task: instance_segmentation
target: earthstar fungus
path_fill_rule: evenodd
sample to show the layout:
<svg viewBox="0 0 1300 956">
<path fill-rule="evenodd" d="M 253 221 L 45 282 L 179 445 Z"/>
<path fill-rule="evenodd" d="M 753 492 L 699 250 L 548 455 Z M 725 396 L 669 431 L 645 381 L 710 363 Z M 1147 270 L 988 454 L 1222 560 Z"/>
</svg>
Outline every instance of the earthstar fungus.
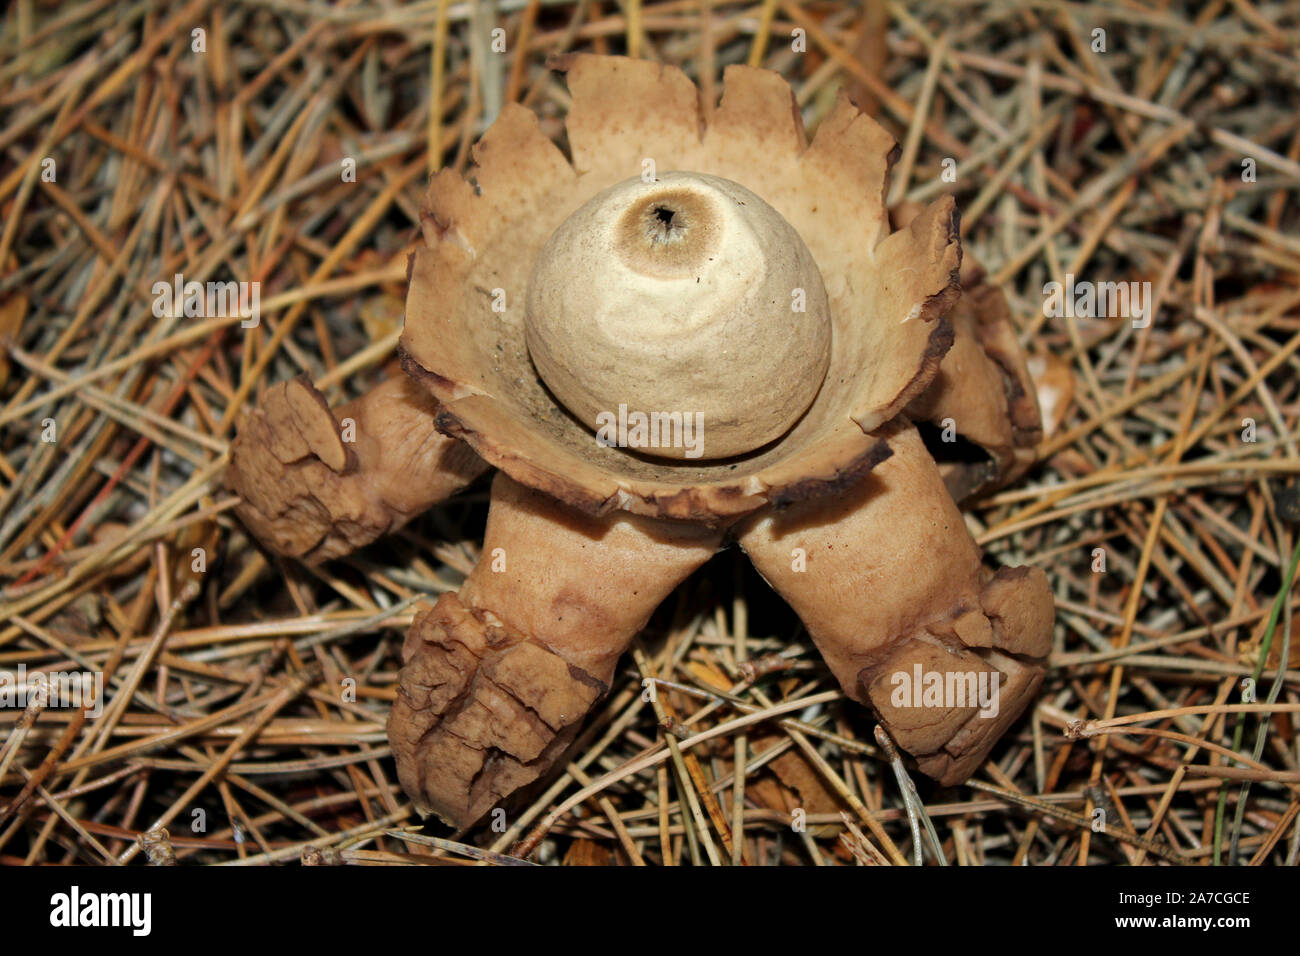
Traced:
<svg viewBox="0 0 1300 956">
<path fill-rule="evenodd" d="M 408 380 L 390 381 L 334 413 L 305 381 L 271 387 L 234 442 L 229 478 L 246 524 L 270 548 L 316 562 L 371 542 L 495 466 L 483 556 L 462 586 L 419 613 L 408 634 L 389 733 L 402 785 L 419 809 L 464 827 L 549 769 L 577 734 L 585 714 L 611 685 L 618 659 L 661 601 L 723 545 L 735 541 L 800 617 L 847 696 L 870 707 L 924 772 L 947 784 L 969 777 L 1038 688 L 1051 642 L 1054 603 L 1041 569 L 986 569 L 954 499 L 1010 479 L 1032 462 L 1039 413 L 1003 298 L 962 261 L 952 199 L 889 216 L 883 199 L 897 144 L 843 95 L 808 143 L 789 87 L 774 72 L 728 66 L 720 107 L 703 118 L 695 85 L 675 67 L 579 54 L 561 59 L 573 100 L 566 121 L 568 157 L 544 134 L 530 110 L 508 105 L 475 147 L 469 176 L 445 169 L 433 177 L 421 211 L 422 238 L 412 255 L 401 356 Z M 890 692 L 896 675 L 915 672 L 996 676 L 1001 703 L 993 717 L 973 706 L 901 707 Z M 620 408 L 662 413 L 667 431 L 701 419 L 699 455 L 680 443 L 624 447 L 598 438 L 601 420 Z M 975 454 L 937 464 L 916 423 L 952 428 Z M 354 443 L 339 439 L 345 418 L 356 424 Z"/>
</svg>

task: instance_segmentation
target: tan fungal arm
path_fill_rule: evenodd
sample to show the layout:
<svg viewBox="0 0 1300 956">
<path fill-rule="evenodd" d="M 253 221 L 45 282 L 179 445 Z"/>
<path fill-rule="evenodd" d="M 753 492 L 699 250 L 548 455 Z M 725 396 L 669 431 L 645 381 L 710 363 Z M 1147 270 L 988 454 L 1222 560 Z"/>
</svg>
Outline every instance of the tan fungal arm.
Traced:
<svg viewBox="0 0 1300 956">
<path fill-rule="evenodd" d="M 396 529 L 420 513 L 458 491 L 488 467 L 466 444 L 435 431 L 436 401 L 415 383 L 403 376 L 387 380 L 364 395 L 331 411 L 321 393 L 301 378 L 271 386 L 244 423 L 232 444 L 226 482 L 244 501 L 235 509 L 247 528 L 271 550 L 314 563 L 346 554 Z"/>
<path fill-rule="evenodd" d="M 913 422 L 931 422 L 945 434 L 949 432 L 978 446 L 988 457 L 983 461 L 941 460 L 940 469 L 948 489 L 957 501 L 1008 483 L 1026 471 L 1035 462 L 1035 447 L 1042 438 L 1042 423 L 1035 389 L 1004 293 L 987 282 L 983 269 L 967 251 L 963 256 L 960 272 L 961 294 L 946 315 L 954 339 L 929 386 L 907 406 L 906 413 Z M 890 210 L 895 228 L 904 229 L 927 211 L 925 206 L 904 202 Z"/>
<path fill-rule="evenodd" d="M 387 727 L 401 784 L 421 812 L 433 812 L 453 826 L 468 827 L 504 797 L 542 775 L 573 740 L 585 714 L 610 685 L 617 660 L 671 590 L 717 551 L 722 534 L 699 526 L 617 512 L 597 519 L 526 488 L 500 472 L 495 478 L 482 557 L 458 594 L 450 591 L 417 617 L 406 637 L 399 690 Z"/>
<path fill-rule="evenodd" d="M 996 740 L 1032 699 L 1045 671 L 1043 660 L 1051 648 L 1054 605 L 1044 572 L 1037 568 L 1003 568 L 995 574 L 981 566 L 980 553 L 915 428 L 903 419 L 888 432 L 892 456 L 841 496 L 796 504 L 781 512 L 766 511 L 742 525 L 739 541 L 761 574 L 795 609 L 847 695 L 873 708 L 899 745 L 915 756 L 922 771 L 947 785 L 963 781 L 981 765 Z M 938 700 L 923 693 L 938 681 L 951 690 L 977 688 L 983 672 L 986 687 L 1000 674 L 995 713 L 967 697 L 962 707 L 952 692 Z"/>
<path fill-rule="evenodd" d="M 1035 459 L 1035 447 L 1042 437 L 1042 425 L 1034 386 L 1002 291 L 985 283 L 981 269 L 968 261 L 962 268 L 963 294 L 948 315 L 954 334 L 953 344 L 941 362 L 939 373 L 926 391 L 909 405 L 906 412 L 913 421 L 928 421 L 979 446 L 989 458 L 983 462 L 943 461 L 940 468 L 950 492 L 957 501 L 1012 481 L 1029 468 Z"/>
</svg>

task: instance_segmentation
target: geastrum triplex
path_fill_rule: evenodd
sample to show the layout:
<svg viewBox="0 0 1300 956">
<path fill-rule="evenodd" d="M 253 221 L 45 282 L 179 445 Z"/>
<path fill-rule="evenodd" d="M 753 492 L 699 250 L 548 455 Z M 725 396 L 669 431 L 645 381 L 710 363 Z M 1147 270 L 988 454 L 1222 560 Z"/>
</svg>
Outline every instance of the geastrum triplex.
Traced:
<svg viewBox="0 0 1300 956">
<path fill-rule="evenodd" d="M 314 563 L 368 544 L 495 467 L 482 559 L 462 585 L 420 612 L 409 632 L 389 733 L 401 784 L 419 809 L 465 827 L 554 764 L 611 681 L 618 660 L 660 601 L 726 543 L 739 543 L 763 577 L 795 609 L 846 695 L 871 709 L 923 772 L 947 784 L 968 778 L 1037 690 L 1051 642 L 1054 603 L 1041 569 L 986 569 L 955 501 L 1022 472 L 1039 436 L 1039 413 L 1002 296 L 962 263 L 952 199 L 939 199 L 892 234 L 883 196 L 897 144 L 843 96 L 808 143 L 788 85 L 770 71 L 729 66 L 719 107 L 702 118 L 696 87 L 677 69 L 623 58 L 576 55 L 561 60 L 573 98 L 566 122 L 569 158 L 543 134 L 529 109 L 508 106 L 477 144 L 469 177 L 445 169 L 433 178 L 421 211 L 422 237 L 411 257 L 401 356 L 406 373 L 335 411 L 302 379 L 270 387 L 234 442 L 228 480 L 241 497 L 240 518 L 270 548 Z M 958 437 L 961 455 L 921 438 L 929 422 Z M 999 706 L 982 706 L 974 689 L 992 681 Z M 899 693 L 915 677 L 940 693 Z"/>
</svg>

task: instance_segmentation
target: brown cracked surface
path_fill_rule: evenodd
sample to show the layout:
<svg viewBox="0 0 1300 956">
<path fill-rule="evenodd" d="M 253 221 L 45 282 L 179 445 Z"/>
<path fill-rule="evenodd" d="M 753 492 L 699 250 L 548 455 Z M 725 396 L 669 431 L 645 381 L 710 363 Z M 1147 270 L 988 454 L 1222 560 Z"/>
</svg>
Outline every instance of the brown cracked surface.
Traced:
<svg viewBox="0 0 1300 956">
<path fill-rule="evenodd" d="M 422 813 L 434 812 L 451 825 L 467 827 L 504 797 L 539 777 L 572 740 L 589 708 L 605 692 L 605 685 L 540 644 L 493 622 L 488 612 L 467 610 L 455 593 L 445 593 L 434 607 L 419 614 L 406 636 L 398 695 L 389 718 L 389 739 L 397 761 L 399 781 Z"/>
<path fill-rule="evenodd" d="M 915 428 L 902 421 L 888 429 L 893 455 L 846 494 L 755 516 L 744 523 L 738 539 L 761 574 L 795 609 L 847 695 L 873 708 L 900 746 L 915 756 L 922 771 L 946 784 L 962 781 L 980 765 L 999 736 L 1030 701 L 1045 671 L 1044 660 L 1050 650 L 1054 609 L 1045 574 L 1038 568 L 1002 569 L 995 574 L 982 567 L 979 552 Z M 913 678 L 919 665 L 922 676 L 933 673 L 948 680 L 998 676 L 997 712 L 981 715 L 979 707 L 961 706 L 953 695 L 936 703 L 895 702 L 896 674 Z"/>
<path fill-rule="evenodd" d="M 398 697 L 389 720 L 389 734 L 403 787 L 422 811 L 435 813 L 453 826 L 469 826 L 503 797 L 543 775 L 571 742 L 584 715 L 611 682 L 617 660 L 657 606 L 677 584 L 716 552 L 722 533 L 680 523 L 625 514 L 593 518 L 498 474 L 494 482 L 482 557 L 458 594 L 444 594 L 433 609 L 420 614 L 405 641 Z"/>
<path fill-rule="evenodd" d="M 469 447 L 436 431 L 436 402 L 423 390 L 404 377 L 388 380 L 361 397 L 331 411 L 322 394 L 301 378 L 279 383 L 265 390 L 259 407 L 252 410 L 232 443 L 226 484 L 243 499 L 235 510 L 248 529 L 271 550 L 312 563 L 344 555 L 388 533 L 472 481 L 488 467 Z"/>
</svg>

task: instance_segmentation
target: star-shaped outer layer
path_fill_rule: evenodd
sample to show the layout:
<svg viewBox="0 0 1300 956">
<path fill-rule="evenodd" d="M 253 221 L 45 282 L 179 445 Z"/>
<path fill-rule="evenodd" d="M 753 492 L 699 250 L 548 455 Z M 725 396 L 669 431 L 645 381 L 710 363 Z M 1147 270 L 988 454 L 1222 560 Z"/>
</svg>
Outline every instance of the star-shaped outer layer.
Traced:
<svg viewBox="0 0 1300 956">
<path fill-rule="evenodd" d="M 403 366 L 439 399 L 438 425 L 498 465 L 481 559 L 461 587 L 418 616 L 407 636 L 389 734 L 401 782 L 417 807 L 462 827 L 543 774 L 573 741 L 589 708 L 610 686 L 618 659 L 661 601 L 731 538 L 801 617 L 846 695 L 870 707 L 922 770 L 947 784 L 965 780 L 1027 703 L 1042 679 L 1055 611 L 1040 568 L 986 569 L 941 473 L 903 409 L 921 396 L 954 336 L 944 314 L 956 296 L 959 255 L 952 204 L 942 199 L 888 236 L 882 197 L 893 141 L 843 98 L 806 146 L 790 91 L 776 75 L 729 67 L 722 104 L 701 136 L 695 89 L 679 71 L 643 62 L 581 56 L 566 61 L 574 101 L 567 125 L 573 165 L 543 135 L 527 111 L 507 109 L 479 143 L 472 184 L 447 171 L 434 178 L 425 207 L 424 242 L 412 258 Z M 704 465 L 646 461 L 597 443 L 549 399 L 527 360 L 520 316 L 530 264 L 554 226 L 596 191 L 639 172 L 643 161 L 734 178 L 763 197 L 796 226 L 819 264 L 832 305 L 833 339 L 830 373 L 810 412 L 782 439 L 745 459 Z M 1038 422 L 1018 351 L 1001 319 L 975 296 L 960 328 L 964 346 L 950 381 L 917 413 L 972 418 L 972 439 L 989 453 L 993 471 L 955 467 L 948 480 L 967 489 L 1016 466 Z M 951 691 L 992 679 L 999 692 L 991 708 L 970 697 L 927 702 L 921 692 L 932 674 Z M 503 314 L 490 309 L 498 289 L 516 304 Z M 899 698 L 899 682 L 916 676 L 916 694 Z"/>
<path fill-rule="evenodd" d="M 595 514 L 619 508 L 644 515 L 719 521 L 763 506 L 815 497 L 852 483 L 889 455 L 888 444 L 873 432 L 925 390 L 953 339 L 945 314 L 958 296 L 960 256 L 954 205 L 947 196 L 920 212 L 907 227 L 890 235 L 883 195 L 897 143 L 842 95 L 809 145 L 790 88 L 776 73 L 739 66 L 727 67 L 721 104 L 704 127 L 694 84 L 677 68 L 624 58 L 575 55 L 562 61 L 574 101 L 565 121 L 572 162 L 541 132 L 535 114 L 520 106 L 507 106 L 478 144 L 468 179 L 449 169 L 434 176 L 421 214 L 425 242 L 412 255 L 402 350 L 404 368 L 429 388 L 440 404 L 439 429 L 465 440 L 485 459 L 523 483 Z M 681 170 L 722 176 L 755 192 L 791 222 L 814 256 L 832 308 L 831 366 L 812 407 L 784 437 L 749 455 L 710 463 L 650 460 L 617 447 L 602 447 L 547 392 L 530 362 L 524 335 L 524 305 L 530 270 L 547 238 L 582 203 L 610 185 L 642 174 L 649 160 L 657 172 Z M 507 308 L 493 311 L 503 292 Z"/>
</svg>

